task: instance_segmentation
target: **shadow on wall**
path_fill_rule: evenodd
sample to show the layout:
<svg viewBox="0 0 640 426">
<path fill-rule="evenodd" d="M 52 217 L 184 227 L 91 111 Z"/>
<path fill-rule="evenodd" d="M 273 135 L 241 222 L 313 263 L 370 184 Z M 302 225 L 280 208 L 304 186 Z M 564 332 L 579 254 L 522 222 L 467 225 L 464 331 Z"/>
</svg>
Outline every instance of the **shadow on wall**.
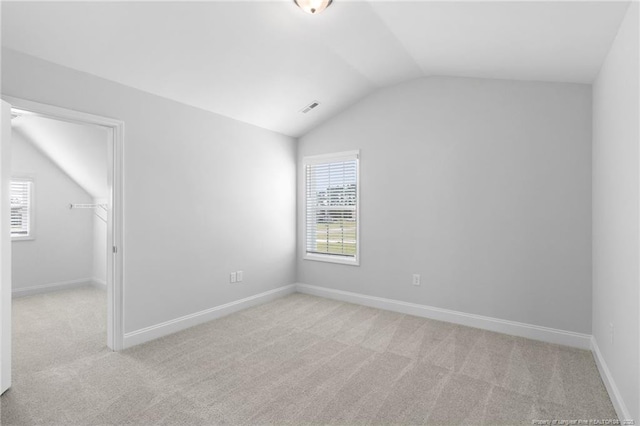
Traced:
<svg viewBox="0 0 640 426">
<path fill-rule="evenodd" d="M 90 210 L 69 209 L 69 203 L 91 204 L 106 193 L 107 133 L 105 129 L 25 115 L 12 120 L 12 177 L 26 176 L 32 180 L 32 203 L 29 208 L 32 226 L 29 238 L 12 242 L 12 259 L 13 291 L 15 295 L 26 294 L 34 291 L 59 288 L 87 283 L 106 284 L 106 225 Z"/>
</svg>

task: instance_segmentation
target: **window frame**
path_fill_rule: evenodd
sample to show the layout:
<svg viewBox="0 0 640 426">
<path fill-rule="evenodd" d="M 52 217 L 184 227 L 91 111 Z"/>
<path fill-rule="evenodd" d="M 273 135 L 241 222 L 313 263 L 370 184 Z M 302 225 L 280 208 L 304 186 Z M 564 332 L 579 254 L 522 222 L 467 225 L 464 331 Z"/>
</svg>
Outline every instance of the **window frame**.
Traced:
<svg viewBox="0 0 640 426">
<path fill-rule="evenodd" d="M 360 150 L 347 151 L 310 156 L 306 156 L 302 158 L 303 174 L 303 235 L 302 256 L 303 260 L 308 260 L 332 263 L 355 266 L 360 266 L 360 201 L 361 197 L 360 190 Z M 335 254 L 329 254 L 311 253 L 307 252 L 307 166 L 313 164 L 321 164 L 344 161 L 355 160 L 356 164 L 356 246 L 356 250 L 355 257 L 351 258 Z"/>
<path fill-rule="evenodd" d="M 29 202 L 28 209 L 28 218 L 29 216 L 28 231 L 29 229 L 28 235 L 23 236 L 11 235 L 11 241 L 28 241 L 35 240 L 35 180 L 34 176 L 30 175 L 12 175 L 10 181 L 10 182 L 19 181 L 31 183 L 30 184 Z"/>
</svg>

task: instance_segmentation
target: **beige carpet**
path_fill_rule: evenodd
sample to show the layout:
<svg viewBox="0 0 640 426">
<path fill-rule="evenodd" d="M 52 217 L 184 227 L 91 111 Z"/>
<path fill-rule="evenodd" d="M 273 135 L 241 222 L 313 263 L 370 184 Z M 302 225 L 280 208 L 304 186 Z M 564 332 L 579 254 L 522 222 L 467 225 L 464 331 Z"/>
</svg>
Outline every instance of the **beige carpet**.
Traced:
<svg viewBox="0 0 640 426">
<path fill-rule="evenodd" d="M 369 424 L 531 424 L 533 419 L 611 419 L 616 417 L 590 352 L 299 294 L 276 300 L 120 353 L 109 352 L 105 346 L 105 294 L 91 287 L 14 300 L 14 386 L 2 399 L 2 425 L 59 424 L 141 424 Z"/>
</svg>

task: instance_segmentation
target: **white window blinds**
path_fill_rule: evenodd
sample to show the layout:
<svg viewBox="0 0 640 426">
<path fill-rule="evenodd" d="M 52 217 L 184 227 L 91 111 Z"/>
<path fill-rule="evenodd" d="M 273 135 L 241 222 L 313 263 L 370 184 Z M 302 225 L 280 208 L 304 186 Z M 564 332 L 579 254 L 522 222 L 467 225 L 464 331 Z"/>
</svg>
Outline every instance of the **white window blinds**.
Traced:
<svg viewBox="0 0 640 426">
<path fill-rule="evenodd" d="M 306 210 L 305 225 L 306 253 L 307 257 L 316 256 L 331 257 L 353 263 L 357 261 L 358 249 L 358 166 L 358 153 L 348 153 L 331 156 L 311 157 L 305 158 L 305 200 Z"/>
<path fill-rule="evenodd" d="M 29 180 L 15 179 L 11 181 L 10 195 L 11 201 L 11 237 L 17 238 L 22 237 L 27 237 L 31 236 L 31 224 L 32 190 L 33 182 Z"/>
</svg>

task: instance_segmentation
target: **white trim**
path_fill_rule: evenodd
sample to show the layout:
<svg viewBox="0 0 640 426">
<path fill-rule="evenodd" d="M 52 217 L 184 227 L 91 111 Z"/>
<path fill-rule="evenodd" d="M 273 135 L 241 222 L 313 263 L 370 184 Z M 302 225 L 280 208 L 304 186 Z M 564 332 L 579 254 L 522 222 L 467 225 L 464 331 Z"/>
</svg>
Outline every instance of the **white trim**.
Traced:
<svg viewBox="0 0 640 426">
<path fill-rule="evenodd" d="M 344 256 L 327 254 L 311 253 L 307 253 L 305 249 L 305 252 L 303 256 L 303 260 L 319 261 L 324 262 L 332 263 L 349 265 L 354 266 L 359 266 L 359 261 L 357 257 L 348 257 Z M 356 246 L 356 252 L 358 249 Z"/>
<path fill-rule="evenodd" d="M 124 278 L 123 263 L 124 206 L 123 202 L 124 198 L 124 152 L 123 148 L 124 138 L 124 122 L 116 119 L 100 116 L 18 98 L 2 95 L 2 99 L 11 104 L 12 109 L 18 110 L 21 114 L 25 114 L 52 118 L 73 123 L 88 124 L 105 127 L 109 130 L 108 171 L 108 178 L 111 206 L 107 216 L 107 239 L 108 247 L 117 247 L 117 251 L 108 257 L 107 264 L 107 309 L 108 313 L 107 326 L 107 346 L 116 351 L 123 349 L 124 331 Z"/>
<path fill-rule="evenodd" d="M 107 282 L 105 280 L 99 279 L 94 277 L 94 278 L 91 279 L 91 285 L 99 289 L 101 289 L 106 290 L 107 286 Z"/>
<path fill-rule="evenodd" d="M 88 124 L 110 127 L 118 127 L 124 123 L 119 120 L 107 117 L 100 116 L 47 104 L 31 101 L 2 94 L 2 99 L 11 104 L 12 109 L 20 110 L 20 113 L 24 114 L 40 116 L 46 116 L 73 123 Z"/>
<path fill-rule="evenodd" d="M 249 307 L 267 302 L 295 292 L 296 288 L 296 284 L 290 284 L 242 299 L 184 316 L 168 321 L 124 334 L 124 348 L 128 348 L 204 323 L 230 314 Z"/>
<path fill-rule="evenodd" d="M 623 399 L 607 365 L 600 351 L 596 340 L 594 336 L 592 336 L 590 341 L 591 345 L 591 349 L 597 366 L 615 410 L 619 420 L 631 420 L 632 418 Z"/>
<path fill-rule="evenodd" d="M 36 294 L 52 292 L 67 289 L 93 285 L 92 284 L 92 278 L 84 278 L 82 279 L 70 280 L 26 287 L 22 288 L 16 288 L 12 289 L 12 298 L 16 298 L 28 296 Z"/>
<path fill-rule="evenodd" d="M 390 299 L 372 296 L 305 284 L 297 284 L 296 288 L 298 292 L 361 305 L 427 318 L 453 323 L 526 338 L 584 349 L 590 349 L 591 335 L 556 329 L 462 312 Z"/>
<path fill-rule="evenodd" d="M 359 150 L 353 150 L 349 151 L 333 153 L 329 153 L 317 155 L 312 155 L 303 157 L 303 165 L 331 163 L 332 162 L 348 161 L 356 159 L 359 159 Z"/>
<path fill-rule="evenodd" d="M 11 136 L 11 104 L 1 100 L 0 133 L 0 394 L 4 393 L 11 386 L 12 356 L 12 298 L 11 294 L 12 280 L 12 269 L 11 264 L 12 246 L 10 232 L 10 189 L 11 167 L 11 146 L 10 142 Z"/>
<path fill-rule="evenodd" d="M 361 195 L 360 190 L 360 150 L 349 151 L 309 156 L 302 157 L 302 172 L 303 176 L 302 189 L 303 208 L 302 233 L 303 242 L 302 253 L 302 259 L 305 260 L 317 261 L 354 266 L 360 266 L 360 204 Z M 337 255 L 313 253 L 307 253 L 307 175 L 306 166 L 308 165 L 344 161 L 349 161 L 356 160 L 356 251 L 355 258 L 347 258 Z"/>
</svg>

